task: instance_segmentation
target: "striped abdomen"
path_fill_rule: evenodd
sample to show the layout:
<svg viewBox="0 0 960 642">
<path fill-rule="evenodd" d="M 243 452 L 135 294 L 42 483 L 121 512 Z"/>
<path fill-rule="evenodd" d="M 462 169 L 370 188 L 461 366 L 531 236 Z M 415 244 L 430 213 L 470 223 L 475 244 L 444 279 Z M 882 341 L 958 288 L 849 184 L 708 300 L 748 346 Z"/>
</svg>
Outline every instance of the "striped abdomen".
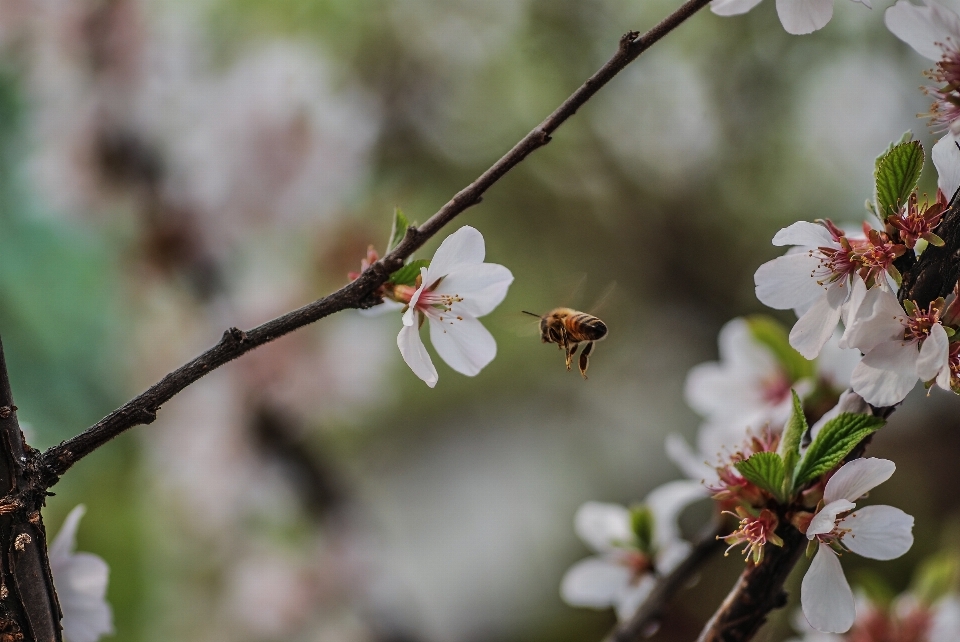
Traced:
<svg viewBox="0 0 960 642">
<path fill-rule="evenodd" d="M 563 324 L 569 337 L 576 342 L 597 341 L 605 337 L 607 333 L 607 328 L 604 322 L 596 316 L 576 311 L 571 311 L 571 313 L 563 318 Z"/>
</svg>

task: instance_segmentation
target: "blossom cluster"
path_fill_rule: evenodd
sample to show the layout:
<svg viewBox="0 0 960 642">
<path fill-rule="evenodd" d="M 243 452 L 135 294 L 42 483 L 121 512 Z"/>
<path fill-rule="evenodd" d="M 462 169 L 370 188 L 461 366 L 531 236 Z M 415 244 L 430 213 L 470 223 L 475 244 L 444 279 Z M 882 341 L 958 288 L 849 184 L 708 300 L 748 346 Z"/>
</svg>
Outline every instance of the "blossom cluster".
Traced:
<svg viewBox="0 0 960 642">
<path fill-rule="evenodd" d="M 793 309 L 799 316 L 789 335 L 790 344 L 807 359 L 816 358 L 842 321 L 843 331 L 838 343 L 841 348 L 856 349 L 865 356 L 852 373 L 850 384 L 854 391 L 875 407 L 892 406 L 902 401 L 918 381 L 947 390 L 958 390 L 960 348 L 952 339 L 960 327 L 956 292 L 926 303 L 897 298 L 902 279 L 896 263 L 907 253 L 918 255 L 928 246 L 944 244 L 936 232 L 948 203 L 941 189 L 934 201 L 918 197 L 915 187 L 924 155 L 919 143 L 908 141 L 894 147 L 878 162 L 877 179 L 876 227 L 865 221 L 861 233 L 846 232 L 828 220 L 800 221 L 780 230 L 772 239 L 775 246 L 792 246 L 788 253 L 761 266 L 755 274 L 756 292 L 761 302 L 775 309 Z M 895 185 L 896 197 L 889 199 L 890 177 L 908 165 L 914 168 L 912 178 Z"/>
</svg>

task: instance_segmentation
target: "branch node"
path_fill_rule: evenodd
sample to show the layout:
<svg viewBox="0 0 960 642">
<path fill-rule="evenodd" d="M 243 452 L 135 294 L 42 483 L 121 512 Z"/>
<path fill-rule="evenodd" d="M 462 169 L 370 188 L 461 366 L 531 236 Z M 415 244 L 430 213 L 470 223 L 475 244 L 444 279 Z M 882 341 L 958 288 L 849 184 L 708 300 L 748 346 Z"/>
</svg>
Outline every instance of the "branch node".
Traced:
<svg viewBox="0 0 960 642">
<path fill-rule="evenodd" d="M 142 408 L 141 411 L 141 422 L 145 424 L 151 424 L 156 420 L 157 416 L 157 409 L 151 408 Z"/>
<path fill-rule="evenodd" d="M 640 32 L 636 31 L 629 31 L 621 37 L 619 45 L 621 50 L 628 50 L 635 44 L 639 44 L 642 40 Z"/>
<path fill-rule="evenodd" d="M 235 327 L 231 327 L 224 332 L 222 341 L 226 343 L 242 343 L 246 338 L 246 333 Z"/>
</svg>

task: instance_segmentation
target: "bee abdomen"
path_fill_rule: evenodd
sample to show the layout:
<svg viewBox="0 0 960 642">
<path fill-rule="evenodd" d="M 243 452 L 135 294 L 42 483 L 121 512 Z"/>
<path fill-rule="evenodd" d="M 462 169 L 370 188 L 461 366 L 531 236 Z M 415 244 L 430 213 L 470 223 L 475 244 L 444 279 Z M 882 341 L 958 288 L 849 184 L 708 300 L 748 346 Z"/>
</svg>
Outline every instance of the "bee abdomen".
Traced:
<svg viewBox="0 0 960 642">
<path fill-rule="evenodd" d="M 596 341 L 602 339 L 607 333 L 607 328 L 604 322 L 600 319 L 592 315 L 584 313 L 577 313 L 567 318 L 566 325 L 569 333 L 578 341 Z"/>
</svg>

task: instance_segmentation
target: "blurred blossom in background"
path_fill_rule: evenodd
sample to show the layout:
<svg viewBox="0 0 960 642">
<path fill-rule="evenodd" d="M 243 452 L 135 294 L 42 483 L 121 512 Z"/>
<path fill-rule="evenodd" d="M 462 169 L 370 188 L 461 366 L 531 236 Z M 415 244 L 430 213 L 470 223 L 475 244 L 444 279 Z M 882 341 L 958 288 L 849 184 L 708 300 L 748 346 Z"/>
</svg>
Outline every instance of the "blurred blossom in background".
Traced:
<svg viewBox="0 0 960 642">
<path fill-rule="evenodd" d="M 166 405 L 155 424 L 135 429 L 79 464 L 57 487 L 46 514 L 53 531 L 77 502 L 88 506 L 77 546 L 108 561 L 117 640 L 418 642 L 600 639 L 614 620 L 612 612 L 576 610 L 561 603 L 558 586 L 566 568 L 589 553 L 573 532 L 573 513 L 588 499 L 630 505 L 660 482 L 683 477 L 662 452 L 667 433 L 692 439 L 700 419 L 683 402 L 683 382 L 692 365 L 717 359 L 717 331 L 734 316 L 759 312 L 751 275 L 780 251 L 769 243 L 775 231 L 798 219 L 862 220 L 875 157 L 909 128 L 929 147 L 921 71 L 931 65 L 884 29 L 881 11 L 838 2 L 829 26 L 803 39 L 784 34 L 771 2 L 741 17 L 696 16 L 612 82 L 553 138 L 458 221 L 482 231 L 489 261 L 506 265 L 516 277 L 507 300 L 483 322 L 497 339 L 498 358 L 474 378 L 461 377 L 436 358 L 441 382 L 431 391 L 405 367 L 395 347 L 396 318 L 342 313 L 279 340 L 209 375 Z M 395 204 L 421 223 L 533 127 L 612 53 L 622 32 L 649 27 L 677 5 L 665 0 L 194 0 L 6 0 L 0 10 L 0 324 L 17 402 L 39 448 L 73 435 L 219 339 L 227 326 L 252 327 L 344 285 L 371 243 L 382 251 Z M 898 481 L 876 490 L 874 502 L 905 506 L 916 518 L 916 544 L 907 555 L 878 569 L 894 592 L 905 590 L 914 566 L 952 540 L 960 511 L 950 475 L 960 450 L 956 400 L 915 391 L 871 446 L 871 456 L 897 459 Z M 588 382 L 564 370 L 561 354 L 538 341 L 536 323 L 520 310 L 546 311 L 563 304 L 601 315 L 611 332 L 594 353 Z M 654 640 L 690 640 L 729 589 L 742 564 L 732 556 L 707 566 L 696 589 L 679 593 Z M 769 640 L 790 638 L 792 607 L 774 617 Z M 689 538 L 710 509 L 699 506 L 680 517 Z M 852 583 L 875 569 L 852 556 L 844 565 Z M 600 310 L 591 303 L 615 280 L 616 288 Z M 936 189 L 931 171 L 920 187 Z M 417 256 L 430 257 L 439 238 Z"/>
</svg>

